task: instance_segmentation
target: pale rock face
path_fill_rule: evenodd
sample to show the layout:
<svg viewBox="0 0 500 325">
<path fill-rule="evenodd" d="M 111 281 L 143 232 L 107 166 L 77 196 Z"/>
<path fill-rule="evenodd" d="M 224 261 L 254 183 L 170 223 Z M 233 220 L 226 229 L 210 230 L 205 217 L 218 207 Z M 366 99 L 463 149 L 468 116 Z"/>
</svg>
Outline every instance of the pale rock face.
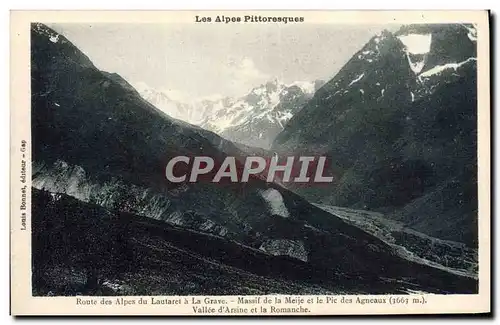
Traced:
<svg viewBox="0 0 500 325">
<path fill-rule="evenodd" d="M 265 201 L 269 209 L 269 211 L 272 215 L 276 215 L 280 216 L 284 218 L 289 218 L 289 212 L 284 203 L 283 198 L 280 192 L 274 189 L 268 189 L 261 192 L 261 196 Z"/>
<path fill-rule="evenodd" d="M 82 167 L 70 165 L 63 161 L 59 160 L 51 165 L 40 163 L 33 163 L 33 176 L 32 185 L 35 189 L 50 191 L 55 202 L 60 196 L 59 192 L 66 194 L 85 202 L 95 203 L 111 210 L 116 210 L 134 213 L 158 220 L 162 220 L 168 223 L 179 226 L 187 226 L 208 233 L 223 236 L 228 234 L 227 228 L 193 211 L 182 211 L 176 208 L 172 203 L 175 198 L 189 189 L 184 185 L 165 194 L 155 193 L 149 189 L 130 184 L 126 184 L 118 180 L 112 180 L 103 183 L 99 183 L 91 181 Z"/>
<path fill-rule="evenodd" d="M 287 256 L 306 262 L 308 261 L 308 253 L 305 247 L 303 242 L 299 240 L 281 239 L 270 239 L 261 244 L 259 249 L 270 254 L 277 256 Z"/>
</svg>

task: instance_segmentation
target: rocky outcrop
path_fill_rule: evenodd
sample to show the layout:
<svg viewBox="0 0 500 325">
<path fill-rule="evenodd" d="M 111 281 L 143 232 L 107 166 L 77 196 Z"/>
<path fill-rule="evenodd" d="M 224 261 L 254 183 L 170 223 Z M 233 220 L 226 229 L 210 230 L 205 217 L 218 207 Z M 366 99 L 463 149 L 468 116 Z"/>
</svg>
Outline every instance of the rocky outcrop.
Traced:
<svg viewBox="0 0 500 325">
<path fill-rule="evenodd" d="M 298 240 L 280 239 L 269 239 L 262 244 L 259 249 L 263 251 L 271 254 L 277 256 L 288 256 L 307 262 L 308 260 L 308 252 L 305 247 L 303 242 Z"/>
<path fill-rule="evenodd" d="M 157 193 L 153 190 L 134 185 L 115 179 L 102 183 L 92 180 L 80 166 L 72 166 L 63 161 L 58 160 L 53 165 L 47 165 L 43 163 L 33 163 L 33 169 L 32 186 L 37 189 L 57 193 L 63 193 L 71 196 L 81 201 L 99 205 L 113 211 L 128 212 L 196 230 L 217 235 L 235 237 L 232 233 L 228 233 L 228 229 L 211 220 L 205 215 L 192 210 L 187 210 L 180 207 L 177 201 L 179 196 L 189 190 L 188 186 L 179 187 L 164 194 Z"/>
</svg>

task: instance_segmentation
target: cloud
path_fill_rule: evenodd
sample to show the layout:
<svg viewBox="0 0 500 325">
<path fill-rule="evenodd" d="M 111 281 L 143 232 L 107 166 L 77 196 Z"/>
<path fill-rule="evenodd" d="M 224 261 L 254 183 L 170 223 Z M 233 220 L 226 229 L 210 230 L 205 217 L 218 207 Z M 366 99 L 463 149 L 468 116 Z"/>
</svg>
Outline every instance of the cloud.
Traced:
<svg viewBox="0 0 500 325">
<path fill-rule="evenodd" d="M 248 92 L 252 88 L 270 79 L 272 77 L 259 69 L 258 68 L 250 57 L 245 57 L 237 59 L 232 57 L 228 58 L 227 67 L 228 78 L 230 78 L 231 86 L 236 92 L 241 93 Z"/>
<path fill-rule="evenodd" d="M 270 75 L 259 69 L 251 58 L 246 56 L 240 57 L 231 56 L 217 66 L 212 64 L 213 72 L 202 74 L 199 72 L 198 78 L 191 79 L 184 83 L 173 83 L 171 79 L 169 83 L 162 86 L 150 86 L 144 82 L 134 82 L 133 85 L 141 94 L 149 91 L 160 92 L 166 95 L 172 100 L 184 103 L 195 103 L 202 100 L 218 100 L 224 97 L 231 97 L 235 98 L 245 95 L 252 89 L 272 79 Z M 210 76 L 210 82 L 207 83 L 207 76 Z M 198 91 L 201 89 L 206 91 Z"/>
<path fill-rule="evenodd" d="M 236 69 L 235 73 L 236 73 L 240 74 L 242 78 L 254 80 L 257 79 L 265 79 L 269 78 L 269 76 L 258 69 L 252 59 L 248 58 L 249 57 L 244 57 L 239 64 Z"/>
</svg>

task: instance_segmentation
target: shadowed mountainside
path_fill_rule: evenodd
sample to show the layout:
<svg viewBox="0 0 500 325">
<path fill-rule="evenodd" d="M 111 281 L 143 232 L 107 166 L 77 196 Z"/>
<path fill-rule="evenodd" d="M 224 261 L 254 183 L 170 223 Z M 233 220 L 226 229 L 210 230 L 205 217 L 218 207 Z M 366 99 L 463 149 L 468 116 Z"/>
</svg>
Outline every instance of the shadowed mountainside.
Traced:
<svg viewBox="0 0 500 325">
<path fill-rule="evenodd" d="M 457 24 L 453 25 L 409 25 L 394 33 L 385 31 L 375 36 L 349 60 L 336 76 L 319 89 L 305 107 L 292 118 L 275 140 L 273 150 L 285 153 L 327 155 L 333 163 L 330 171 L 336 178 L 330 189 L 296 188 L 297 192 L 313 202 L 363 209 L 383 211 L 389 216 L 431 236 L 462 242 L 472 247 L 477 245 L 477 87 L 475 30 L 472 26 Z"/>
</svg>

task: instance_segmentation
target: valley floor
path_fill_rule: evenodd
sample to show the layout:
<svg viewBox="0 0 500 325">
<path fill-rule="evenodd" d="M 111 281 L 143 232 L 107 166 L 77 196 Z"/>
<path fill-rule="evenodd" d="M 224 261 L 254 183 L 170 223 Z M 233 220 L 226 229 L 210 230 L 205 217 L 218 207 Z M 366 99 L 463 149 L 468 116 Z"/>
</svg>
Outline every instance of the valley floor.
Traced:
<svg viewBox="0 0 500 325">
<path fill-rule="evenodd" d="M 399 255 L 406 259 L 422 264 L 428 265 L 455 274 L 469 277 L 477 279 L 478 265 L 478 253 L 476 249 L 469 248 L 464 244 L 452 241 L 443 240 L 426 235 L 405 226 L 403 223 L 386 218 L 382 213 L 318 204 L 314 204 L 318 207 L 354 225 L 379 238 L 394 247 Z"/>
</svg>

